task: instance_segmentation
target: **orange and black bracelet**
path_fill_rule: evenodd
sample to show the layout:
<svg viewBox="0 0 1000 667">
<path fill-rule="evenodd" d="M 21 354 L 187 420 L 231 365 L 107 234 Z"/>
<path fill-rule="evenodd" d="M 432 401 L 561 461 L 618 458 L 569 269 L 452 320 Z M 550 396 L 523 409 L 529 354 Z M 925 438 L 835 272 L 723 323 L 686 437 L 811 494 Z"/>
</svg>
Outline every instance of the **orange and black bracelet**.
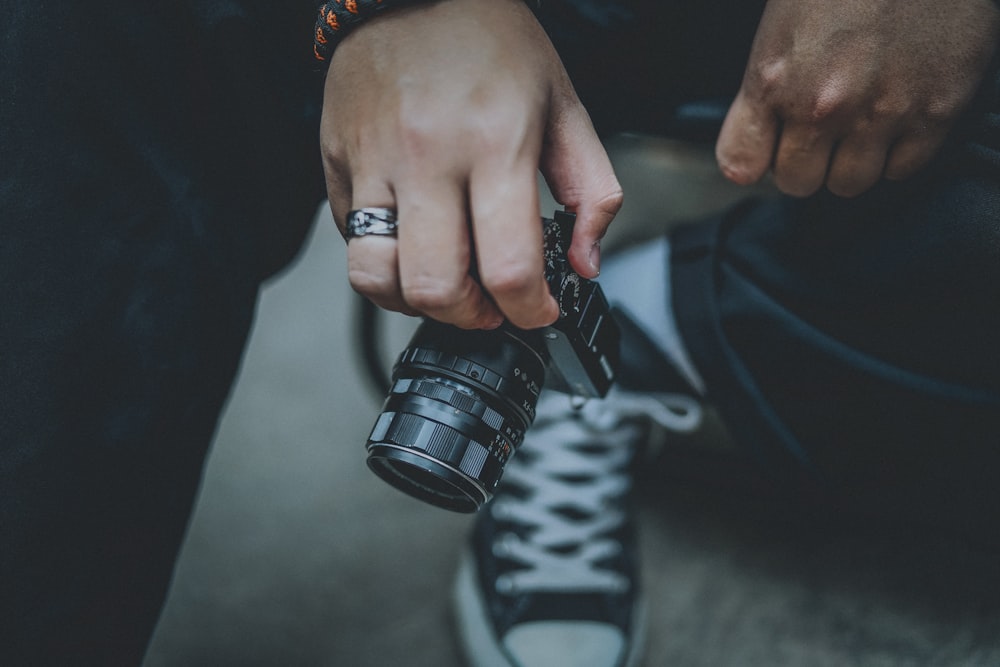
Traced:
<svg viewBox="0 0 1000 667">
<path fill-rule="evenodd" d="M 353 27 L 383 10 L 417 3 L 422 0 L 331 0 L 320 6 L 314 34 L 314 56 L 320 65 L 326 65 L 337 45 Z M 534 11 L 539 8 L 541 0 L 525 0 Z"/>
</svg>

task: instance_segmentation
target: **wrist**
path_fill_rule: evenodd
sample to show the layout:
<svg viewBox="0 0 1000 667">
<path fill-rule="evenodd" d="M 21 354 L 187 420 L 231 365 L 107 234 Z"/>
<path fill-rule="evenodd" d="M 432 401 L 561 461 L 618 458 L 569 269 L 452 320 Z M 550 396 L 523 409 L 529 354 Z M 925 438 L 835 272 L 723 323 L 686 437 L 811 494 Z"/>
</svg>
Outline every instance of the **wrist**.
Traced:
<svg viewBox="0 0 1000 667">
<path fill-rule="evenodd" d="M 380 12 L 428 1 L 429 0 L 330 0 L 319 7 L 314 33 L 314 56 L 317 62 L 324 66 L 328 65 L 333 52 L 342 40 L 358 25 L 370 19 Z M 534 12 L 540 8 L 541 0 L 523 0 Z"/>
</svg>

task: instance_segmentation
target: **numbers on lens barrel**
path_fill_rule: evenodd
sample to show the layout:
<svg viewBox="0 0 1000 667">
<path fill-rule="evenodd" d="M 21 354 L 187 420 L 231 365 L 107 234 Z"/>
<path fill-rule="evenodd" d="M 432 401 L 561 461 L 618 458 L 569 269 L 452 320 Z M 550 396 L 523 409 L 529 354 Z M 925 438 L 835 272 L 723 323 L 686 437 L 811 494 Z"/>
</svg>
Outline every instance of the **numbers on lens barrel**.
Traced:
<svg viewBox="0 0 1000 667">
<path fill-rule="evenodd" d="M 497 433 L 489 447 L 487 449 L 491 455 L 502 463 L 506 462 L 511 453 L 511 446 L 503 436 L 499 433 Z"/>
</svg>

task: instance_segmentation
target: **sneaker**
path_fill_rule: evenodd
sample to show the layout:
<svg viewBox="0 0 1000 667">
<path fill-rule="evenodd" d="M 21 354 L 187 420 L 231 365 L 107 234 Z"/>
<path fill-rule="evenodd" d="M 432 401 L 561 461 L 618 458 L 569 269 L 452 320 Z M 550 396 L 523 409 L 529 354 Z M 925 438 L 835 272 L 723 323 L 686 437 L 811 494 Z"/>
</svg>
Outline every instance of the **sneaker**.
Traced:
<svg viewBox="0 0 1000 667">
<path fill-rule="evenodd" d="M 474 667 L 625 667 L 637 664 L 644 632 L 630 467 L 649 435 L 652 419 L 675 431 L 692 431 L 701 423 L 700 402 L 688 396 L 633 393 L 616 388 L 603 400 L 590 401 L 577 410 L 568 396 L 543 391 L 535 421 L 518 452 L 509 462 L 495 498 L 478 516 L 469 546 L 462 558 L 454 593 L 460 639 L 469 664 Z"/>
</svg>

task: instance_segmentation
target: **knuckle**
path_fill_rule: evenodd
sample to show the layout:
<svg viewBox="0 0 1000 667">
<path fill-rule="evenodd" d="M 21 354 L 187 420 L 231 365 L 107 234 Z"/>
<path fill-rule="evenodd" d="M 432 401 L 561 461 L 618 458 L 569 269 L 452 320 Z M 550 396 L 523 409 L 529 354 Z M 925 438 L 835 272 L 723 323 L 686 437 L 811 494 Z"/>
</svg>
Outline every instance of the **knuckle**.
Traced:
<svg viewBox="0 0 1000 667">
<path fill-rule="evenodd" d="M 402 291 L 404 299 L 408 304 L 419 311 L 428 313 L 448 311 L 452 309 L 461 302 L 468 292 L 456 285 L 440 279 L 425 276 L 409 280 L 403 280 Z"/>
<path fill-rule="evenodd" d="M 944 96 L 939 96 L 929 101 L 926 105 L 921 114 L 921 120 L 932 130 L 947 125 L 959 112 L 961 105 L 959 101 L 950 97 Z"/>
<path fill-rule="evenodd" d="M 617 179 L 618 178 L 612 177 L 612 182 L 606 194 L 599 198 L 596 203 L 596 208 L 601 211 L 611 215 L 618 213 L 624 202 L 624 191 Z"/>
<path fill-rule="evenodd" d="M 841 94 L 837 92 L 830 92 L 817 95 L 811 101 L 806 109 L 807 119 L 814 124 L 822 124 L 839 115 L 845 110 L 846 102 L 846 98 Z"/>
<path fill-rule="evenodd" d="M 777 57 L 773 58 L 763 59 L 754 65 L 750 71 L 750 79 L 759 95 L 766 98 L 773 97 L 787 85 L 789 78 L 789 62 L 784 58 Z"/>
<path fill-rule="evenodd" d="M 419 163 L 427 158 L 429 151 L 433 145 L 433 141 L 425 128 L 410 127 L 400 128 L 400 158 L 411 158 L 415 160 Z"/>
<path fill-rule="evenodd" d="M 878 98 L 874 101 L 867 115 L 867 120 L 874 125 L 879 126 L 893 123 L 907 114 L 908 110 L 907 105 L 895 96 L 890 96 L 886 95 Z"/>
<path fill-rule="evenodd" d="M 508 318 L 514 325 L 523 329 L 533 329 L 549 325 L 556 321 L 559 315 L 558 307 L 555 304 L 554 299 L 549 302 L 535 308 L 527 309 L 522 312 L 516 313 L 510 313 Z"/>
<path fill-rule="evenodd" d="M 511 262 L 495 269 L 483 270 L 481 277 L 483 285 L 487 292 L 501 300 L 516 298 L 524 295 L 534 290 L 542 280 L 542 276 L 525 262 Z"/>
<path fill-rule="evenodd" d="M 397 119 L 397 132 L 403 155 L 409 156 L 419 160 L 425 158 L 429 153 L 439 142 L 443 134 L 435 114 L 429 113 L 415 113 L 404 114 Z"/>
<path fill-rule="evenodd" d="M 347 160 L 343 148 L 343 144 L 341 141 L 324 137 L 321 141 L 321 156 L 324 168 L 327 173 L 336 173 L 345 169 L 347 165 Z"/>
<path fill-rule="evenodd" d="M 323 162 L 325 168 L 338 168 L 342 165 L 343 161 L 341 157 L 340 143 L 325 138 L 321 140 L 321 155 Z"/>
<path fill-rule="evenodd" d="M 850 87 L 841 78 L 831 75 L 828 79 L 817 81 L 811 85 L 812 93 L 805 96 L 803 102 L 793 108 L 793 115 L 803 122 L 814 126 L 818 126 L 826 124 L 833 119 L 850 115 L 853 108 L 861 104 L 860 100 L 850 92 Z"/>
<path fill-rule="evenodd" d="M 523 125 L 523 114 L 515 114 L 498 106 L 464 114 L 459 117 L 442 115 L 436 104 L 418 104 L 398 117 L 396 129 L 404 156 L 422 160 L 445 145 L 453 145 L 457 142 L 486 154 L 504 150 L 510 146 L 519 125 Z"/>
<path fill-rule="evenodd" d="M 502 150 L 509 145 L 515 134 L 516 123 L 499 110 L 482 111 L 478 116 L 467 118 L 462 127 L 458 128 L 464 141 L 465 141 L 481 150 L 490 152 Z"/>
</svg>

